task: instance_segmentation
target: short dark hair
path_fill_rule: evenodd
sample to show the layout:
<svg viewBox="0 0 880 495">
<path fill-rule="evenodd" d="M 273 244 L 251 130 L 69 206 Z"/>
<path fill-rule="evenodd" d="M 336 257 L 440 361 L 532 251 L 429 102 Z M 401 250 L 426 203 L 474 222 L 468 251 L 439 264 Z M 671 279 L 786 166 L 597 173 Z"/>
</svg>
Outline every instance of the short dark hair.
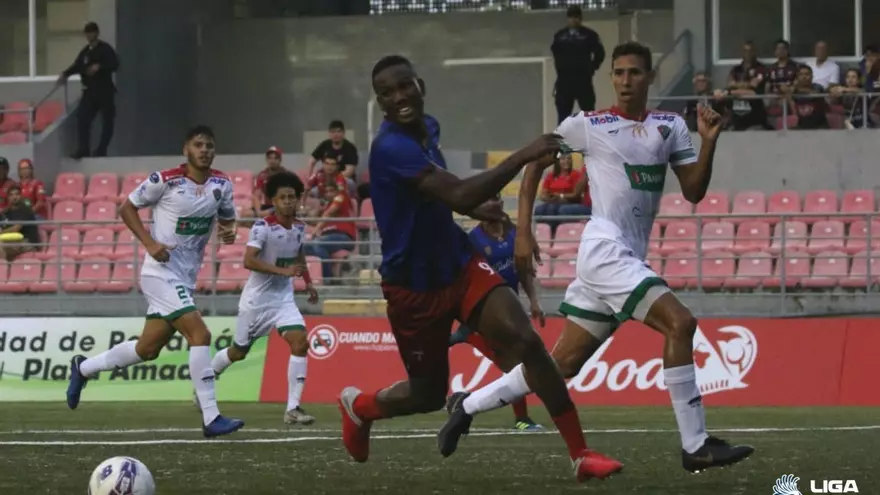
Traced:
<svg viewBox="0 0 880 495">
<path fill-rule="evenodd" d="M 336 153 L 328 152 L 323 155 L 322 160 L 322 161 L 331 160 L 337 162 L 339 161 L 339 157 Z"/>
<path fill-rule="evenodd" d="M 404 56 L 394 54 L 396 55 L 388 55 L 377 61 L 372 70 L 372 78 L 374 79 L 378 73 L 386 69 L 386 68 L 400 65 L 404 65 L 411 68 L 413 67 L 412 63 Z"/>
<path fill-rule="evenodd" d="M 573 5 L 567 8 L 566 17 L 571 18 L 575 18 L 582 19 L 582 8 L 578 5 Z"/>
<path fill-rule="evenodd" d="M 812 68 L 809 65 L 805 64 L 800 64 L 798 67 L 798 71 L 805 70 L 806 70 L 812 74 L 813 72 Z"/>
<path fill-rule="evenodd" d="M 20 193 L 21 193 L 21 187 L 17 184 L 13 184 L 6 189 L 7 193 L 11 191 L 16 190 Z"/>
<path fill-rule="evenodd" d="M 266 184 L 266 196 L 273 199 L 281 188 L 292 188 L 295 190 L 297 197 L 302 196 L 304 189 L 304 185 L 301 179 L 296 174 L 288 172 L 281 172 L 271 175 Z"/>
<path fill-rule="evenodd" d="M 633 41 L 627 41 L 615 47 L 612 53 L 612 64 L 617 59 L 623 56 L 633 55 L 642 58 L 648 71 L 654 70 L 653 69 L 652 51 L 648 47 L 640 43 Z"/>
<path fill-rule="evenodd" d="M 790 44 L 787 40 L 780 38 L 775 41 L 774 46 L 778 46 L 780 44 L 784 45 L 786 48 L 790 50 Z"/>
<path fill-rule="evenodd" d="M 84 27 L 84 33 L 95 32 L 101 32 L 97 23 L 93 21 L 89 21 L 91 22 L 86 23 Z"/>
<path fill-rule="evenodd" d="M 880 52 L 880 49 L 877 44 L 870 44 L 865 47 L 864 46 L 863 55 L 865 55 L 870 52 L 872 53 L 876 53 Z"/>
<path fill-rule="evenodd" d="M 202 135 L 211 139 L 215 141 L 215 136 L 212 128 L 206 125 L 200 124 L 189 129 L 186 134 L 185 142 L 189 142 L 196 137 Z"/>
<path fill-rule="evenodd" d="M 328 126 L 328 130 L 345 130 L 345 126 L 343 121 L 338 119 L 335 119 L 330 122 Z"/>
</svg>

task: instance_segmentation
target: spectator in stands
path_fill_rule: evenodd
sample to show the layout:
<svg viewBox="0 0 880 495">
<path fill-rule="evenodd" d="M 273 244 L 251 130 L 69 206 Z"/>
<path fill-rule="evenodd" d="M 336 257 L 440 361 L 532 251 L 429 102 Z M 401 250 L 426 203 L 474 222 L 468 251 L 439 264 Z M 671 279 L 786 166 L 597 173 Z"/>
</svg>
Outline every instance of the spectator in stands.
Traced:
<svg viewBox="0 0 880 495">
<path fill-rule="evenodd" d="M 304 205 L 307 197 L 311 197 L 324 198 L 327 184 L 334 183 L 338 186 L 340 190 L 344 191 L 351 196 L 355 188 L 354 182 L 344 176 L 341 172 L 337 159 L 337 155 L 331 152 L 325 155 L 322 159 L 322 165 L 321 169 L 312 174 L 306 182 L 305 187 L 307 194 L 303 194 L 302 203 Z"/>
<path fill-rule="evenodd" d="M 580 6 L 573 5 L 567 9 L 567 26 L 555 33 L 551 47 L 557 76 L 554 93 L 555 103 L 560 123 L 572 113 L 575 100 L 582 111 L 590 111 L 595 110 L 596 98 L 592 80 L 593 76 L 599 69 L 605 58 L 605 51 L 598 34 L 582 24 L 582 11 Z"/>
<path fill-rule="evenodd" d="M 704 71 L 698 71 L 693 78 L 693 94 L 699 98 L 692 99 L 687 101 L 683 110 L 682 115 L 691 131 L 697 132 L 697 105 L 701 103 L 710 105 L 724 117 L 726 113 L 723 97 L 718 99 L 717 95 L 713 96 L 711 88 L 711 81 L 708 74 Z"/>
<path fill-rule="evenodd" d="M 0 157 L 0 213 L 1 215 L 8 205 L 8 190 L 17 184 L 13 180 L 9 178 L 10 165 L 8 161 L 5 157 Z"/>
<path fill-rule="evenodd" d="M 316 226 L 314 239 L 304 247 L 308 256 L 316 256 L 322 259 L 322 273 L 325 280 L 339 278 L 342 268 L 342 263 L 332 263 L 332 256 L 339 251 L 352 251 L 357 234 L 355 223 L 351 220 L 355 215 L 352 209 L 351 201 L 344 189 L 340 189 L 335 182 L 327 182 L 324 188 L 323 201 L 325 206 L 320 221 Z M 346 218 L 350 220 L 332 221 L 333 218 Z"/>
<path fill-rule="evenodd" d="M 834 86 L 830 90 L 834 103 L 841 105 L 844 110 L 844 114 L 846 119 L 845 124 L 848 128 L 862 128 L 865 124 L 865 105 L 864 98 L 857 96 L 865 90 L 861 84 L 861 75 L 858 69 L 854 68 L 850 68 L 845 72 L 843 85 Z M 868 101 L 868 114 L 872 113 L 877 104 L 876 99 L 874 102 Z M 873 128 L 873 123 L 868 119 L 868 126 Z"/>
<path fill-rule="evenodd" d="M 859 71 L 862 77 L 866 77 L 871 70 L 874 64 L 880 57 L 880 47 L 874 44 L 870 44 L 864 48 L 862 60 L 859 63 Z"/>
<path fill-rule="evenodd" d="M 880 61 L 880 49 L 875 45 L 870 45 L 865 51 L 863 59 L 860 63 L 860 68 L 863 79 L 863 84 L 865 92 L 880 92 L 880 63 L 877 62 Z"/>
<path fill-rule="evenodd" d="M 21 194 L 26 204 L 31 207 L 38 220 L 44 220 L 48 218 L 48 203 L 44 183 L 34 177 L 34 170 L 32 161 L 29 159 L 21 159 L 18 164 L 18 169 L 19 185 L 21 189 Z"/>
<path fill-rule="evenodd" d="M 741 63 L 731 69 L 728 78 L 727 91 L 722 90 L 722 95 L 732 97 L 728 102 L 730 113 L 731 124 L 734 130 L 743 130 L 759 128 L 769 129 L 764 101 L 760 98 L 752 99 L 743 99 L 735 97 L 748 97 L 764 94 L 766 87 L 766 67 L 757 58 L 754 42 L 746 41 L 743 46 L 743 57 Z"/>
<path fill-rule="evenodd" d="M 262 217 L 268 216 L 271 212 L 273 207 L 270 199 L 265 196 L 265 187 L 269 178 L 277 173 L 288 171 L 282 165 L 283 152 L 278 146 L 270 146 L 265 153 L 266 167 L 255 177 L 252 198 L 252 207 L 257 216 Z"/>
<path fill-rule="evenodd" d="M 78 159 L 90 156 L 90 134 L 92 122 L 99 112 L 102 117 L 102 126 L 99 144 L 93 156 L 106 156 L 109 144 L 113 136 L 116 112 L 115 99 L 116 88 L 112 77 L 119 67 L 117 54 L 111 45 L 99 39 L 100 30 L 97 24 L 89 21 L 83 29 L 88 43 L 79 53 L 73 63 L 59 76 L 58 83 L 63 84 L 71 75 L 80 74 L 83 91 L 77 111 L 78 125 L 78 147 L 72 158 Z"/>
<path fill-rule="evenodd" d="M 826 90 L 830 87 L 839 84 L 840 80 L 840 67 L 835 62 L 828 59 L 828 47 L 826 42 L 820 40 L 815 45 L 814 53 L 815 59 L 809 61 L 808 64 L 812 71 L 813 75 L 813 83 Z"/>
<path fill-rule="evenodd" d="M 799 66 L 790 57 L 790 44 L 785 40 L 779 39 L 776 43 L 775 54 L 777 58 L 776 62 L 768 68 L 766 81 L 767 85 L 766 93 L 783 96 L 791 93 L 791 89 L 797 77 Z M 770 101 L 770 106 L 779 106 L 783 104 L 784 98 L 776 98 Z"/>
<path fill-rule="evenodd" d="M 12 185 L 7 191 L 9 205 L 2 216 L 2 233 L 21 233 L 24 237 L 23 241 L 12 243 L 3 243 L 0 247 L 2 254 L 7 261 L 11 261 L 21 254 L 38 250 L 41 241 L 37 225 L 33 223 L 26 224 L 22 222 L 34 222 L 36 217 L 32 209 L 27 205 L 22 196 L 21 189 L 18 185 Z"/>
<path fill-rule="evenodd" d="M 584 204 L 584 193 L 588 190 L 585 186 L 587 180 L 585 171 L 573 170 L 571 155 L 564 155 L 544 178 L 540 198 L 542 203 L 535 208 L 535 215 L 539 217 L 568 216 L 586 216 L 591 214 L 591 207 Z M 541 223 L 547 223 L 554 227 L 558 222 L 542 218 Z"/>
<path fill-rule="evenodd" d="M 823 94 L 823 88 L 813 83 L 813 76 L 812 69 L 807 65 L 803 65 L 799 68 L 797 78 L 794 85 L 781 87 L 781 91 L 786 95 L 788 104 L 793 114 L 797 116 L 797 129 L 821 129 L 828 128 L 827 114 L 828 106 L 824 97 L 818 96 Z"/>
<path fill-rule="evenodd" d="M 327 156 L 333 156 L 335 160 L 341 168 L 344 177 L 351 180 L 353 184 L 356 176 L 356 171 L 359 160 L 358 151 L 354 144 L 349 141 L 345 138 L 345 128 L 344 123 L 340 120 L 332 120 L 328 127 L 329 138 L 321 142 L 313 151 L 310 158 L 308 168 L 308 175 L 310 176 L 314 173 L 314 169 L 317 162 L 322 160 Z"/>
</svg>

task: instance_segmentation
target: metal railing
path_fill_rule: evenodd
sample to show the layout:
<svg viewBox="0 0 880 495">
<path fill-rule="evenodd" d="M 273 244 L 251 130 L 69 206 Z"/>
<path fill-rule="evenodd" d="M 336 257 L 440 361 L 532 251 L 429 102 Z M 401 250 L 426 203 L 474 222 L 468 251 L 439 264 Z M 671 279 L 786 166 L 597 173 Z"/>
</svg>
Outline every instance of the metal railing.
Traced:
<svg viewBox="0 0 880 495">
<path fill-rule="evenodd" d="M 69 112 L 69 101 L 68 86 L 66 82 L 62 84 L 54 85 L 51 90 L 36 103 L 24 108 L 5 108 L 0 105 L 0 121 L 6 120 L 11 115 L 18 115 L 25 114 L 27 118 L 26 129 L 22 130 L 20 129 L 9 132 L 23 132 L 26 136 L 27 142 L 34 142 L 35 128 L 38 109 L 51 100 L 57 100 L 60 95 L 61 112 L 53 122 L 47 122 L 47 127 L 61 119 Z M 62 94 L 58 95 L 59 91 Z"/>
</svg>

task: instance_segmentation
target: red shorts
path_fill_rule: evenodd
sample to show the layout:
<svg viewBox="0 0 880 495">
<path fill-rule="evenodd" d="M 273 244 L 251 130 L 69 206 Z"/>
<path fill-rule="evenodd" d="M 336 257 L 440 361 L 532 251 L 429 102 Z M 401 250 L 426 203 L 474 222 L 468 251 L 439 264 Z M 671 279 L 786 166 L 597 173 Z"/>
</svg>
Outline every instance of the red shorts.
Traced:
<svg viewBox="0 0 880 495">
<path fill-rule="evenodd" d="M 414 292 L 406 288 L 382 283 L 382 287 L 387 304 L 387 315 L 403 361 L 410 378 L 443 376 L 448 378 L 448 342 L 454 320 L 466 322 L 477 305 L 496 287 L 505 285 L 504 281 L 481 256 L 474 256 L 464 268 L 456 281 L 447 287 L 427 292 Z"/>
</svg>

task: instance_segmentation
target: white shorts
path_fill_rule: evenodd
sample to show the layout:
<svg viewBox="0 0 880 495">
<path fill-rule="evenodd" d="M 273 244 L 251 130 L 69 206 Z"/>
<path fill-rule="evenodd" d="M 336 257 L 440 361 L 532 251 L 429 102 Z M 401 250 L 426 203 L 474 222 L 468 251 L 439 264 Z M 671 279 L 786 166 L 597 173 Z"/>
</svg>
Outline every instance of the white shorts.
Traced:
<svg viewBox="0 0 880 495">
<path fill-rule="evenodd" d="M 197 310 L 193 297 L 193 292 L 178 280 L 172 279 L 168 280 L 151 276 L 142 276 L 140 280 L 141 289 L 148 303 L 147 319 L 163 319 L 170 322 L 187 313 Z"/>
<path fill-rule="evenodd" d="M 233 345 L 238 349 L 246 352 L 257 339 L 267 336 L 274 327 L 281 334 L 288 331 L 305 331 L 305 323 L 302 315 L 296 305 L 291 302 L 278 307 L 268 307 L 245 310 L 240 310 L 236 322 L 236 330 Z"/>
<path fill-rule="evenodd" d="M 645 261 L 638 258 L 633 251 L 621 243 L 608 239 L 591 239 L 581 239 L 577 256 L 576 277 L 566 290 L 565 298 L 560 307 L 560 312 L 581 325 L 584 320 L 591 322 L 590 328 L 585 328 L 600 339 L 607 338 L 618 324 L 630 319 L 643 321 L 652 304 L 661 296 L 669 291 L 665 281 L 654 272 Z"/>
</svg>

